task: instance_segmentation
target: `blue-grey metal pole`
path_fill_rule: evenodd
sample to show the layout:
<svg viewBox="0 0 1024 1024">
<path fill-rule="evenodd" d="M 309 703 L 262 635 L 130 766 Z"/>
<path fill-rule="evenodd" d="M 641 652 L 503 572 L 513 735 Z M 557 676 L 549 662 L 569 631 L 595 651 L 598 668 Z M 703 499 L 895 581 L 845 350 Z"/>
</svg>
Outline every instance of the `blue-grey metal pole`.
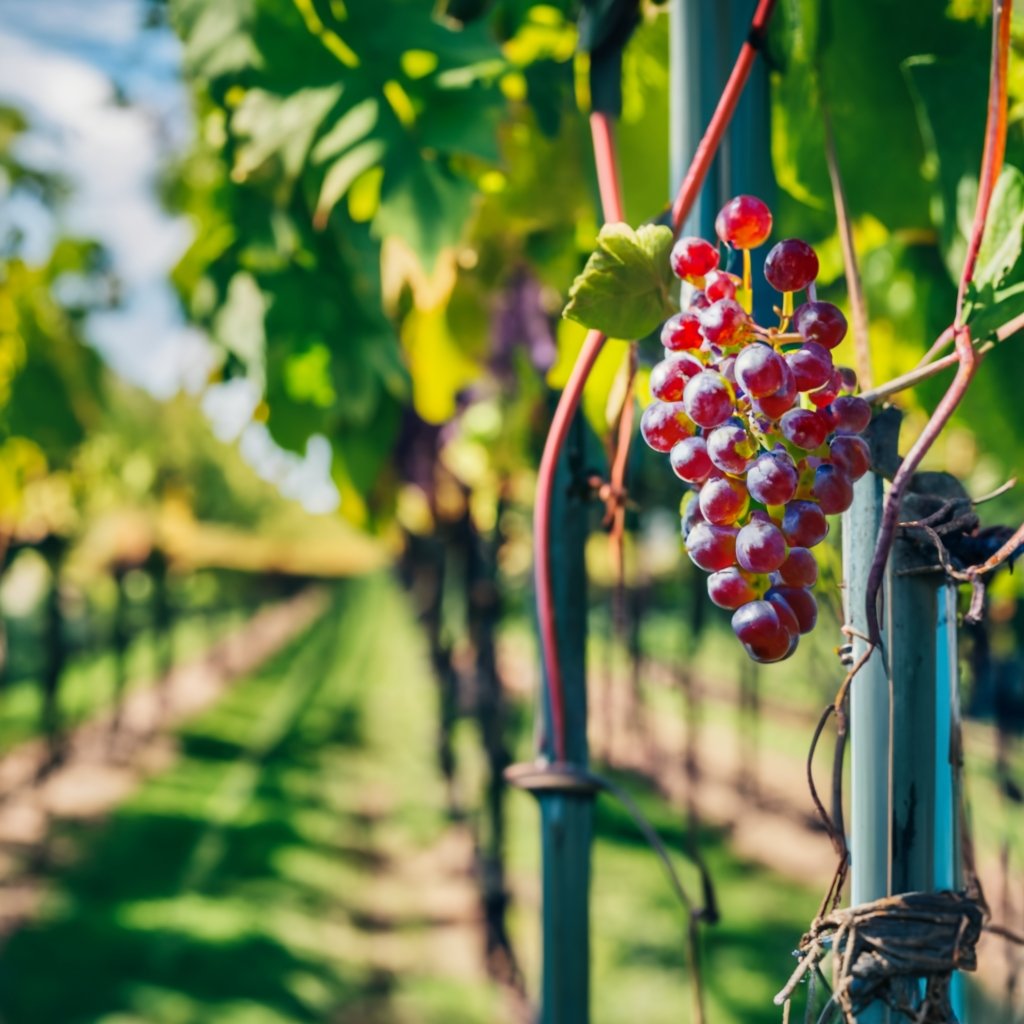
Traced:
<svg viewBox="0 0 1024 1024">
<path fill-rule="evenodd" d="M 851 801 L 850 810 L 851 904 L 856 905 L 890 895 L 889 861 L 890 789 L 890 722 L 891 708 L 889 679 L 882 651 L 876 651 L 857 675 L 850 690 Z M 853 505 L 843 516 L 842 531 L 846 623 L 853 630 L 852 655 L 855 664 L 867 649 L 865 602 L 867 577 L 879 531 L 884 497 L 884 478 L 871 471 L 855 484 Z M 885 1005 L 874 1005 L 860 1015 L 858 1024 L 885 1024 L 890 1018 Z M 887 586 L 883 596 L 888 604 Z"/>
</svg>

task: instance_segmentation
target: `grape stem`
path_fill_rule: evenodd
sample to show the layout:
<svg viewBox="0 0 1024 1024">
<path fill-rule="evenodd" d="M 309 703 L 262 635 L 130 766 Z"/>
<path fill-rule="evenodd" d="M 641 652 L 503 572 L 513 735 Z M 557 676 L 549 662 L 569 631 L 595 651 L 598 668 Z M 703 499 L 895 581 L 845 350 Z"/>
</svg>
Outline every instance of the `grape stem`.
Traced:
<svg viewBox="0 0 1024 1024">
<path fill-rule="evenodd" d="M 870 390 L 862 392 L 861 396 L 867 401 L 874 404 L 902 391 L 906 390 L 925 380 L 937 375 L 947 369 L 958 364 L 959 356 L 954 353 L 931 362 L 921 363 L 912 370 Z M 975 339 L 972 342 L 979 360 L 989 353 L 999 344 L 1009 339 L 1024 328 L 1024 314 L 1021 314 L 1000 327 L 994 332 L 994 336 L 985 340 Z M 939 336 L 939 341 L 951 332 L 951 328 Z"/>
<path fill-rule="evenodd" d="M 825 145 L 825 155 L 830 179 L 851 313 L 856 368 L 861 387 L 870 388 L 872 383 L 872 374 L 867 307 L 854 244 L 853 232 L 837 157 L 831 117 L 822 95 L 821 103 Z"/>
<path fill-rule="evenodd" d="M 957 371 L 953 381 L 931 416 L 926 426 L 901 463 L 885 501 L 879 535 L 866 586 L 866 613 L 869 637 L 872 645 L 880 644 L 878 600 L 889 554 L 893 543 L 901 502 L 911 478 L 960 403 L 976 371 L 978 358 L 968 326 L 963 321 L 964 305 L 967 289 L 972 281 L 993 192 L 1002 166 L 1007 132 L 1007 76 L 1012 0 L 993 0 L 993 39 L 988 108 L 978 196 L 967 252 L 959 284 L 954 322 L 951 328 L 954 340 Z"/>
</svg>

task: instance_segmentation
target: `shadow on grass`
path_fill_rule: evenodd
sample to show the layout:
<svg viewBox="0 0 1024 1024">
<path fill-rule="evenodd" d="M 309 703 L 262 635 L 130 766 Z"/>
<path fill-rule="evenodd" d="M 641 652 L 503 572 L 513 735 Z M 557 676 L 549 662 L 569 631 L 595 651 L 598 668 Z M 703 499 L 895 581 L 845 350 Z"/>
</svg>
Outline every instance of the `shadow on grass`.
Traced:
<svg viewBox="0 0 1024 1024">
<path fill-rule="evenodd" d="M 388 857 L 375 843 L 381 817 L 360 804 L 358 779 L 346 786 L 349 765 L 369 770 L 364 748 L 363 709 L 347 675 L 336 669 L 342 636 L 360 632 L 341 603 L 307 635 L 230 694 L 181 736 L 182 758 L 169 774 L 153 780 L 101 827 L 65 824 L 57 838 L 80 851 L 74 864 L 56 879 L 43 914 L 10 938 L 0 959 L 0 1020 L 7 1024 L 80 1024 L 103 1021 L 120 1024 L 262 1024 L 350 1019 L 349 1006 L 368 1022 L 376 1019 L 395 982 L 389 967 L 366 956 L 366 933 L 424 927 L 432 922 L 398 912 L 383 916 L 367 905 L 366 881 L 387 869 Z M 281 723 L 273 721 L 273 707 L 284 707 Z"/>
</svg>

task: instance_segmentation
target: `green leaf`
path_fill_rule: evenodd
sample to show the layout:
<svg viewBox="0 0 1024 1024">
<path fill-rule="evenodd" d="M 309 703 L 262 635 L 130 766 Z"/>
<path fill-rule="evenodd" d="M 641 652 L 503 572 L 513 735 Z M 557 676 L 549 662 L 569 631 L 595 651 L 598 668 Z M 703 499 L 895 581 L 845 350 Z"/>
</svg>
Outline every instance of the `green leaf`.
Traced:
<svg viewBox="0 0 1024 1024">
<path fill-rule="evenodd" d="M 362 173 L 379 163 L 386 151 L 386 145 L 380 139 L 370 139 L 347 152 L 332 164 L 324 178 L 314 213 L 314 224 L 319 230 L 324 227 L 333 208 Z"/>
<path fill-rule="evenodd" d="M 597 329 L 614 338 L 634 339 L 646 336 L 677 309 L 670 292 L 672 277 L 668 259 L 674 236 L 669 228 L 661 225 L 643 225 L 637 231 L 624 223 L 604 225 L 598 236 L 597 248 L 570 289 L 570 301 L 562 315 L 592 329 Z"/>
<path fill-rule="evenodd" d="M 314 164 L 327 163 L 333 158 L 349 149 L 369 134 L 377 124 L 380 110 L 379 100 L 373 97 L 368 97 L 347 110 L 319 140 L 312 149 L 311 158 Z"/>
<path fill-rule="evenodd" d="M 978 288 L 990 283 L 996 286 L 1002 283 L 1010 271 L 1017 263 L 1024 248 L 1024 174 L 1015 167 L 1007 165 L 1000 176 L 992 196 L 985 232 L 979 252 L 974 279 Z"/>
</svg>

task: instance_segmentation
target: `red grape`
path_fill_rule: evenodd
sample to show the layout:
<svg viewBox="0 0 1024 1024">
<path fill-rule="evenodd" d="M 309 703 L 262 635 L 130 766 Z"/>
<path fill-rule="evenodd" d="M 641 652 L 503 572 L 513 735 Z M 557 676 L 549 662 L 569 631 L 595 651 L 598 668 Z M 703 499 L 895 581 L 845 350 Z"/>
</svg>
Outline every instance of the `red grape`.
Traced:
<svg viewBox="0 0 1024 1024">
<path fill-rule="evenodd" d="M 747 487 L 752 498 L 768 506 L 784 505 L 794 497 L 798 482 L 798 475 L 792 459 L 787 452 L 768 452 L 761 454 L 747 472 Z"/>
<path fill-rule="evenodd" d="M 671 252 L 670 261 L 673 272 L 679 277 L 686 279 L 703 277 L 719 265 L 719 253 L 717 248 L 707 241 L 698 237 L 684 237 L 677 240 Z"/>
<path fill-rule="evenodd" d="M 686 382 L 704 369 L 703 364 L 695 357 L 687 353 L 681 353 L 661 361 L 652 368 L 650 378 L 650 390 L 654 397 L 664 402 L 678 402 L 682 400 Z"/>
<path fill-rule="evenodd" d="M 791 546 L 811 548 L 822 541 L 828 533 L 828 523 L 823 512 L 815 502 L 801 500 L 793 500 L 786 504 L 782 522 L 782 531 L 787 543 Z"/>
<path fill-rule="evenodd" d="M 691 379 L 686 385 L 683 400 L 687 415 L 700 426 L 707 428 L 717 426 L 730 418 L 734 410 L 734 397 L 732 389 L 727 380 L 719 373 L 709 370 L 705 370 Z"/>
<path fill-rule="evenodd" d="M 738 532 L 735 527 L 718 525 L 700 521 L 693 525 L 685 539 L 685 546 L 690 559 L 700 568 L 710 572 L 732 567 L 735 563 L 735 540 Z"/>
<path fill-rule="evenodd" d="M 797 398 L 798 393 L 794 376 L 787 363 L 783 359 L 783 384 L 773 393 L 754 400 L 754 404 L 757 409 L 772 420 L 780 418 L 785 412 L 792 408 Z"/>
<path fill-rule="evenodd" d="M 801 547 L 791 547 L 787 557 L 779 569 L 779 575 L 784 583 L 791 586 L 810 587 L 814 585 L 818 577 L 818 568 L 816 560 L 808 549 Z"/>
<path fill-rule="evenodd" d="M 713 302 L 700 312 L 701 331 L 705 339 L 713 344 L 725 347 L 737 344 L 744 340 L 750 330 L 750 318 L 744 309 L 734 299 L 724 298 Z"/>
<path fill-rule="evenodd" d="M 746 488 L 742 482 L 729 477 L 712 477 L 702 485 L 699 498 L 701 510 L 707 522 L 718 525 L 731 525 L 744 516 L 749 508 L 749 498 Z"/>
<path fill-rule="evenodd" d="M 864 439 L 855 435 L 839 434 L 834 437 L 830 444 L 830 458 L 837 467 L 843 470 L 852 481 L 858 480 L 870 469 L 871 459 L 870 448 Z"/>
<path fill-rule="evenodd" d="M 772 227 L 772 215 L 767 205 L 761 200 L 753 196 L 741 195 L 730 200 L 719 212 L 715 221 L 715 230 L 720 239 L 735 248 L 742 249 L 750 249 L 758 247 L 767 239 Z"/>
<path fill-rule="evenodd" d="M 853 499 L 853 486 L 848 476 L 840 468 L 828 463 L 817 466 L 811 495 L 826 515 L 840 514 L 849 508 Z"/>
<path fill-rule="evenodd" d="M 744 428 L 732 423 L 727 423 L 712 430 L 706 437 L 707 453 L 712 463 L 723 472 L 740 475 L 746 471 L 757 448 L 757 444 L 750 436 Z"/>
<path fill-rule="evenodd" d="M 754 573 L 768 573 L 779 569 L 786 559 L 787 547 L 782 532 L 772 522 L 753 518 L 749 523 L 741 527 L 736 539 L 736 560 L 740 567 Z"/>
<path fill-rule="evenodd" d="M 756 343 L 743 348 L 736 357 L 735 370 L 737 382 L 751 397 L 759 398 L 773 394 L 783 386 L 785 363 L 782 357 L 768 344 Z"/>
<path fill-rule="evenodd" d="M 803 289 L 815 279 L 819 270 L 818 258 L 815 252 L 807 243 L 797 239 L 786 239 L 776 244 L 768 254 L 764 267 L 764 274 L 770 285 L 780 292 L 794 292 Z"/>
<path fill-rule="evenodd" d="M 871 408 L 868 402 L 859 396 L 841 395 L 832 402 L 830 407 L 836 424 L 836 430 L 845 433 L 858 434 L 863 432 L 871 422 Z"/>
<path fill-rule="evenodd" d="M 846 318 L 840 309 L 831 303 L 820 301 L 803 303 L 793 314 L 792 329 L 801 335 L 804 340 L 817 343 L 828 349 L 835 348 L 845 337 L 848 327 Z"/>
<path fill-rule="evenodd" d="M 797 408 L 785 413 L 779 421 L 780 432 L 792 445 L 810 452 L 823 444 L 829 432 L 827 423 L 822 416 L 813 411 Z"/>
<path fill-rule="evenodd" d="M 799 636 L 801 631 L 798 618 L 791 607 L 775 588 L 771 588 L 765 593 L 764 597 L 775 609 L 781 623 L 791 637 Z"/>
<path fill-rule="evenodd" d="M 652 449 L 661 452 L 669 452 L 675 444 L 687 437 L 693 436 L 696 431 L 693 423 L 687 415 L 683 403 L 674 402 L 666 403 L 656 401 L 645 410 L 641 418 L 640 428 L 643 438 Z"/>
<path fill-rule="evenodd" d="M 757 592 L 746 574 L 733 566 L 718 571 L 710 575 L 707 582 L 708 595 L 714 604 L 725 609 L 734 610 L 744 604 L 757 598 Z"/>
<path fill-rule="evenodd" d="M 705 439 L 701 437 L 691 437 L 681 441 L 672 448 L 669 457 L 671 466 L 676 475 L 686 482 L 697 484 L 703 483 L 713 473 L 714 467 L 708 456 Z"/>
<path fill-rule="evenodd" d="M 783 624 L 775 607 L 767 601 L 759 600 L 747 603 L 735 611 L 732 618 L 732 629 L 744 645 L 751 657 L 758 661 L 765 662 L 779 661 L 789 656 L 795 648 L 793 639 Z"/>
<path fill-rule="evenodd" d="M 822 408 L 832 403 L 837 396 L 841 387 L 841 376 L 838 369 L 834 369 L 828 381 L 822 387 L 810 392 L 808 396 L 812 404 L 819 408 Z"/>
<path fill-rule="evenodd" d="M 858 383 L 856 372 L 852 368 L 843 366 L 838 368 L 841 380 L 841 390 L 845 392 L 851 392 L 855 391 Z"/>
<path fill-rule="evenodd" d="M 737 290 L 742 282 L 738 277 L 725 271 L 715 270 L 708 274 L 705 281 L 705 293 L 711 302 L 715 302 L 721 299 L 734 299 Z"/>
<path fill-rule="evenodd" d="M 700 290 L 693 293 L 689 302 L 689 310 L 699 313 L 707 308 L 711 304 L 711 300 L 707 296 L 704 291 Z"/>
<path fill-rule="evenodd" d="M 802 392 L 812 391 L 824 385 L 831 379 L 834 368 L 832 358 L 828 350 L 816 342 L 808 342 L 796 350 L 786 354 L 785 358 L 794 375 L 797 389 Z"/>
<path fill-rule="evenodd" d="M 812 594 L 806 589 L 799 587 L 779 586 L 771 589 L 768 594 L 782 598 L 793 612 L 799 625 L 800 633 L 805 634 L 813 630 L 817 619 L 817 604 Z"/>
<path fill-rule="evenodd" d="M 699 348 L 703 341 L 703 337 L 700 332 L 700 322 L 696 313 L 688 312 L 683 312 L 674 315 L 666 321 L 662 328 L 661 335 L 661 342 L 664 347 L 672 351 L 680 351 Z"/>
</svg>

